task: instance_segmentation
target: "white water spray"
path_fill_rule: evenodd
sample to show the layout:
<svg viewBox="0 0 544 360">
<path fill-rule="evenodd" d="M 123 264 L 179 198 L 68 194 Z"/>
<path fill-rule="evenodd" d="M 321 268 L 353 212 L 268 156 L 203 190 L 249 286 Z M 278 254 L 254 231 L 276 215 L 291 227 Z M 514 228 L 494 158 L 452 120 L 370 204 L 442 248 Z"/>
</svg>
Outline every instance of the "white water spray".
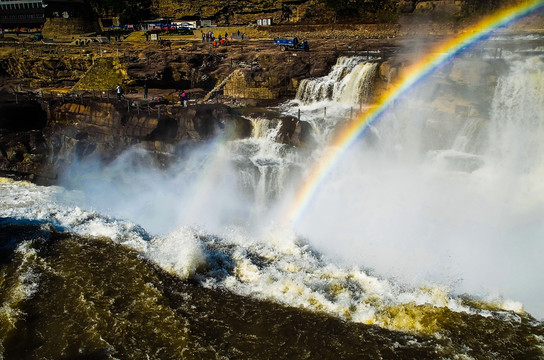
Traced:
<svg viewBox="0 0 544 360">
<path fill-rule="evenodd" d="M 511 120 L 541 114 L 544 109 L 530 86 L 522 96 L 515 85 L 521 75 L 526 77 L 519 84 L 533 79 L 542 86 L 542 60 L 538 58 L 511 64 L 511 70 L 499 79 L 490 114 L 450 122 L 422 107 L 426 98 L 407 98 L 381 120 L 376 129 L 347 156 L 319 193 L 297 230 L 314 246 L 329 256 L 357 266 L 353 267 L 332 266 L 316 260 L 306 246 L 298 244 L 295 236 L 271 232 L 263 237 L 266 247 L 251 239 L 251 228 L 268 222 L 270 200 L 285 197 L 289 168 L 304 162 L 275 140 L 278 127 L 263 120 L 255 120 L 253 138 L 226 143 L 217 142 L 194 150 L 165 173 L 137 161 L 143 156 L 138 150 L 111 164 L 78 164 L 68 175 L 74 185 L 81 189 L 87 202 L 95 208 L 112 216 L 129 219 L 154 234 L 172 234 L 152 241 L 150 257 L 166 268 L 181 273 L 193 273 L 203 259 L 201 248 L 183 246 L 200 240 L 202 233 L 177 230 L 188 225 L 223 234 L 230 244 L 244 244 L 234 254 L 235 274 L 223 280 L 208 279 L 209 286 L 224 286 L 238 293 L 316 309 L 324 309 L 338 315 L 356 305 L 355 317 L 362 321 L 370 320 L 374 311 L 347 290 L 336 303 L 322 296 L 323 289 L 336 288 L 335 284 L 323 286 L 320 279 L 335 273 L 346 273 L 345 279 L 368 276 L 359 267 L 372 268 L 377 273 L 417 285 L 429 281 L 455 286 L 457 291 L 496 293 L 524 301 L 529 311 L 539 316 L 544 312 L 538 305 L 543 293 L 538 277 L 543 269 L 535 257 L 543 250 L 538 240 L 543 233 L 540 178 L 541 134 L 532 127 L 520 128 Z M 338 93 L 345 94 L 346 103 L 327 97 L 301 105 L 320 110 L 304 112 L 302 120 L 312 122 L 326 140 L 328 133 L 349 110 L 346 104 L 366 97 L 366 87 L 352 84 L 370 84 L 375 70 L 358 60 L 352 68 L 366 69 L 359 80 L 350 71 L 335 69 L 339 79 L 351 78 Z M 382 303 L 414 301 L 417 296 L 400 288 L 381 297 Z M 535 156 L 528 156 L 519 173 L 513 170 L 517 161 L 504 161 L 508 154 L 527 154 L 523 147 L 528 146 Z M 245 255 L 249 248 L 271 265 L 264 270 L 254 266 Z M 505 99 L 527 99 L 528 110 L 512 101 L 507 110 L 501 108 Z M 329 106 L 329 114 L 322 122 L 319 118 L 324 105 Z M 189 249 L 195 261 L 178 261 L 187 257 L 183 249 Z M 390 283 L 371 278 L 376 287 L 386 287 Z M 525 141 L 511 141 L 516 130 Z M 291 262 L 281 261 L 286 254 L 295 255 Z M 445 306 L 455 308 L 458 304 L 447 299 Z M 80 226 L 98 226 L 96 222 L 86 221 Z M 382 293 L 371 287 L 367 294 Z M 361 93 L 353 97 L 353 89 Z"/>
<path fill-rule="evenodd" d="M 430 282 L 449 284 L 458 291 L 484 295 L 503 296 L 523 301 L 530 313 L 544 317 L 542 275 L 544 267 L 536 255 L 544 251 L 541 240 L 544 236 L 544 189 L 542 184 L 544 149 L 544 133 L 542 129 L 544 109 L 544 64 L 541 58 L 534 57 L 510 62 L 508 71 L 500 75 L 486 118 L 467 115 L 460 123 L 458 114 L 449 118 L 442 113 L 429 111 L 420 104 L 430 103 L 441 84 L 428 81 L 424 90 L 415 90 L 398 104 L 375 125 L 379 138 L 367 133 L 367 138 L 352 149 L 321 189 L 299 225 L 299 232 L 309 238 L 321 250 L 348 262 L 368 266 L 380 273 L 411 284 Z M 486 103 L 483 94 L 473 102 Z"/>
<path fill-rule="evenodd" d="M 362 57 L 339 57 L 336 64 L 328 75 L 318 78 L 302 80 L 295 98 L 303 103 L 311 103 L 327 101 L 334 101 L 349 105 L 358 105 L 369 100 L 374 83 L 375 78 L 377 74 L 378 64 L 370 62 L 364 62 Z"/>
</svg>

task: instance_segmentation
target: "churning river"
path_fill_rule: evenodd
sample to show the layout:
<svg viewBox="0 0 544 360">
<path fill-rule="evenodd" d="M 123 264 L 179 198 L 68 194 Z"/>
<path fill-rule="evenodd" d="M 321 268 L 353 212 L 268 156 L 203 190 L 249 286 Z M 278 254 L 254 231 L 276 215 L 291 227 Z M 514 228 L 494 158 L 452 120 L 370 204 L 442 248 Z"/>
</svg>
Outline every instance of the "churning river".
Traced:
<svg viewBox="0 0 544 360">
<path fill-rule="evenodd" d="M 326 177 L 306 208 L 294 219 L 285 220 L 301 182 L 328 146 L 335 131 L 369 105 L 379 73 L 379 57 L 341 57 L 326 77 L 302 80 L 296 98 L 269 111 L 281 115 L 298 116 L 312 128 L 311 141 L 297 149 L 275 141 L 282 121 L 252 115 L 253 137 L 229 142 L 221 137 L 207 143 L 187 147 L 178 161 L 167 169 L 156 168 L 150 156 L 136 147 L 109 164 L 86 160 L 69 165 L 60 186 L 45 187 L 4 179 L 0 180 L 0 358 L 11 359 L 333 359 L 544 359 L 544 261 L 544 48 L 541 36 L 495 36 L 443 66 L 400 98 L 343 156 Z"/>
</svg>

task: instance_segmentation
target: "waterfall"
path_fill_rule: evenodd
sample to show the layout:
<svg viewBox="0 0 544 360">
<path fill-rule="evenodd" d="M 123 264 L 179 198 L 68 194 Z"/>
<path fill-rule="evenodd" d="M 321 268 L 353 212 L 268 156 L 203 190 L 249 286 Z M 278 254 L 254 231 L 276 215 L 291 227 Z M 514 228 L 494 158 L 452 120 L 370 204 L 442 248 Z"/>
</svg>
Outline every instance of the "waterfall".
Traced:
<svg viewBox="0 0 544 360">
<path fill-rule="evenodd" d="M 296 99 L 304 103 L 311 103 L 329 100 L 341 102 L 350 105 L 357 105 L 368 100 L 371 94 L 373 84 L 377 74 L 378 64 L 370 62 L 364 62 L 362 57 L 339 57 L 328 75 L 318 78 L 302 80 L 299 87 L 296 95 Z"/>
<path fill-rule="evenodd" d="M 544 153 L 544 61 L 537 56 L 524 59 L 512 61 L 509 73 L 499 79 L 492 103 L 492 108 L 490 116 L 489 143 L 488 153 L 495 159 L 519 171 L 529 171 L 542 162 L 542 156 L 538 156 Z"/>
<path fill-rule="evenodd" d="M 385 113 L 373 126 L 377 135 L 368 131 L 361 141 L 352 146 L 326 180 L 299 222 L 299 231 L 310 239 L 317 249 L 342 259 L 365 264 L 380 273 L 408 282 L 429 281 L 452 284 L 461 292 L 488 294 L 493 293 L 524 300 L 528 308 L 544 313 L 540 299 L 544 292 L 539 277 L 544 268 L 534 254 L 543 252 L 544 220 L 544 112 L 544 60 L 539 57 L 512 57 L 500 61 L 490 60 L 485 63 L 494 80 L 484 87 L 481 82 L 451 82 L 451 67 L 446 67 L 409 92 Z M 469 71 L 482 60 L 467 58 L 456 64 L 458 71 Z M 455 112 L 455 104 L 461 104 L 475 111 Z M 521 278 L 527 286 L 519 287 Z M 492 78 L 488 75 L 481 80 Z"/>
<path fill-rule="evenodd" d="M 372 97 L 375 81 L 378 75 L 379 63 L 367 61 L 367 57 L 339 57 L 329 73 L 323 77 L 301 80 L 295 100 L 286 103 L 280 110 L 294 117 L 300 115 L 300 119 L 311 126 L 313 139 L 316 143 L 324 146 L 330 139 L 331 134 L 347 119 L 353 117 Z M 299 115 L 295 111 L 300 111 Z"/>
<path fill-rule="evenodd" d="M 279 132 L 281 128 L 281 122 L 263 118 L 249 118 L 252 124 L 252 138 L 257 139 L 265 139 L 269 143 L 274 143 Z"/>
<path fill-rule="evenodd" d="M 378 70 L 378 63 L 368 63 L 361 63 L 354 67 L 350 73 L 344 77 L 338 86 L 338 90 L 333 93 L 333 99 L 350 105 L 353 104 L 359 104 L 367 102 L 369 100 L 372 93 L 374 83 Z"/>
<path fill-rule="evenodd" d="M 253 118 L 249 118 L 253 126 L 252 137 L 248 139 L 239 140 L 232 143 L 231 150 L 239 160 L 238 163 L 240 182 L 245 191 L 251 195 L 258 211 L 266 210 L 267 206 L 282 193 L 285 182 L 288 175 L 288 169 L 294 160 L 289 150 L 282 144 L 276 141 L 282 125 L 282 121 L 262 118 Z"/>
<path fill-rule="evenodd" d="M 479 134 L 479 130 L 484 126 L 484 120 L 479 117 L 469 117 L 464 124 L 459 132 L 455 138 L 452 148 L 455 151 L 463 152 L 467 152 L 471 151 L 474 143 L 479 143 L 484 140 Z"/>
<path fill-rule="evenodd" d="M 264 119 L 254 119 L 252 122 L 254 126 L 253 137 L 258 140 L 258 149 L 251 158 L 251 161 L 258 170 L 258 179 L 255 190 L 255 201 L 259 209 L 264 209 L 267 203 L 277 195 L 282 190 L 278 187 L 282 184 L 281 178 L 283 165 L 281 158 L 280 149 L 283 146 L 275 141 L 282 125 L 281 121 L 276 121 L 275 126 L 270 120 Z"/>
<path fill-rule="evenodd" d="M 502 338 L 481 357 L 470 343 L 448 338 L 452 328 L 491 326 L 519 330 L 505 334 L 512 348 L 526 348 L 528 336 L 533 346 L 525 354 L 538 354 L 542 331 L 530 316 L 520 312 L 524 309 L 544 317 L 541 255 L 544 251 L 544 146 L 543 58 L 511 56 L 507 59 L 485 61 L 487 71 L 475 80 L 477 59 L 468 57 L 455 73 L 447 66 L 412 88 L 377 120 L 358 142 L 353 143 L 320 184 L 305 213 L 293 224 L 278 223 L 298 189 L 329 145 L 332 134 L 345 125 L 354 105 L 369 99 L 379 66 L 357 58 L 341 58 L 328 76 L 302 82 L 297 99 L 279 108 L 294 119 L 301 108 L 300 135 L 315 129 L 317 141 L 308 141 L 296 148 L 278 142 L 284 114 L 248 117 L 253 129 L 251 138 L 231 140 L 226 137 L 180 149 L 178 162 L 167 168 L 156 168 L 140 148 L 135 148 L 108 164 L 85 162 L 71 164 L 63 182 L 78 191 L 66 191 L 58 187 L 40 188 L 27 184 L 1 184 L 0 214 L 22 241 L 14 253 L 14 261 L 38 259 L 29 269 L 46 275 L 36 281 L 40 292 L 27 300 L 48 301 L 54 289 L 49 280 L 60 262 L 51 256 L 64 249 L 60 256 L 67 259 L 66 279 L 74 279 L 73 272 L 89 268 L 89 258 L 101 269 L 100 259 L 116 266 L 110 273 L 125 272 L 128 279 L 134 276 L 133 254 L 104 259 L 105 238 L 111 237 L 120 252 L 128 245 L 156 269 L 155 264 L 172 274 L 191 279 L 214 290 L 237 294 L 235 305 L 254 298 L 264 301 L 263 322 L 271 301 L 309 311 L 398 330 L 425 331 L 423 348 L 400 332 L 394 335 L 394 352 L 401 338 L 411 343 L 410 351 L 426 348 L 446 356 L 491 358 L 505 348 Z M 151 295 L 152 305 L 186 293 L 188 287 L 174 288 L 175 294 L 157 297 L 165 273 L 144 275 L 159 282 L 136 281 L 134 295 Z M 88 292 L 101 294 L 117 284 L 106 279 Z M 200 319 L 216 316 L 198 303 L 201 290 L 194 297 Z M 16 311 L 19 304 L 34 306 L 25 299 L 8 305 Z M 72 302 L 79 309 L 81 303 L 78 289 Z M 23 336 L 30 327 L 19 317 Z M 34 279 L 21 271 L 23 285 Z M 176 328 L 167 334 L 179 340 L 180 331 Z M 445 343 L 453 343 L 455 350 L 443 352 Z M 43 309 L 64 309 L 54 302 Z M 102 316 L 103 310 L 88 313 L 94 318 Z M 82 243 L 71 235 L 90 237 Z M 93 249 L 93 258 L 79 255 Z M 436 325 L 449 324 L 438 333 Z M 436 348 L 430 346 L 435 333 Z M 143 310 L 144 317 L 155 309 Z"/>
</svg>

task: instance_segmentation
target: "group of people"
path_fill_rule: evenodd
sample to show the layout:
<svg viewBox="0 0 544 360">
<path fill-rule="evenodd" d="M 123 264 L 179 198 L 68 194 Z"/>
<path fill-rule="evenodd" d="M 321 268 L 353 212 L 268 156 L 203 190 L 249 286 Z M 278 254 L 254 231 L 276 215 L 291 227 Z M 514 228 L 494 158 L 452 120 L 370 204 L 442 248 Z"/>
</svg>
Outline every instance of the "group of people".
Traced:
<svg viewBox="0 0 544 360">
<path fill-rule="evenodd" d="M 219 40 L 214 40 L 212 44 L 213 47 L 224 46 L 230 45 L 229 44 L 228 38 L 222 39 L 219 36 Z"/>
<path fill-rule="evenodd" d="M 212 42 L 216 40 L 216 38 L 214 32 L 210 31 L 206 31 L 208 32 L 201 32 L 202 36 L 202 41 L 205 42 Z M 224 38 L 228 38 L 228 33 L 226 32 L 225 31 Z M 222 39 L 221 34 L 219 34 L 217 39 L 220 40 Z"/>
<path fill-rule="evenodd" d="M 209 31 L 205 32 L 201 32 L 202 40 L 202 42 L 210 42 L 214 43 L 216 40 L 218 44 L 224 44 L 222 43 L 228 44 L 229 41 L 237 34 L 237 35 L 239 39 L 241 35 L 241 39 L 243 40 L 244 36 L 243 32 L 242 35 L 238 29 L 237 33 L 232 33 L 234 34 L 229 35 L 228 32 L 225 32 L 223 38 L 221 34 L 218 34 L 217 39 L 216 37 L 214 33 L 215 32 Z"/>
<path fill-rule="evenodd" d="M 185 107 L 189 106 L 188 105 L 188 96 L 185 90 L 180 90 L 178 94 L 178 95 L 180 99 L 180 103 Z M 121 101 L 121 98 L 125 98 L 124 93 L 122 86 L 118 83 L 116 87 L 117 101 Z M 147 99 L 148 95 L 148 89 L 147 84 L 143 84 L 143 95 L 144 99 Z"/>
</svg>

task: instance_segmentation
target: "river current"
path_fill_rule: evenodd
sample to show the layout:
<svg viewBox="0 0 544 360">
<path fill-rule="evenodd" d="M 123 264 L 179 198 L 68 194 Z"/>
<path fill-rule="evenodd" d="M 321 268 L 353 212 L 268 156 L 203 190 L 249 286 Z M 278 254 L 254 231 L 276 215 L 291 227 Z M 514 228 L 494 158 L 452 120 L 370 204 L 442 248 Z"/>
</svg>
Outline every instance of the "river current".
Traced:
<svg viewBox="0 0 544 360">
<path fill-rule="evenodd" d="M 340 58 L 327 77 L 303 80 L 296 98 L 271 111 L 298 116 L 312 127 L 312 141 L 298 149 L 276 142 L 281 121 L 250 116 L 254 130 L 250 139 L 228 141 L 221 138 L 186 149 L 174 165 L 159 169 L 145 152 L 135 147 L 108 165 L 88 159 L 69 165 L 59 186 L 44 187 L 5 179 L 0 180 L 0 335 L 0 358 L 13 359 L 227 359 L 327 358 L 380 359 L 544 359 L 544 314 L 542 276 L 544 192 L 541 182 L 544 165 L 544 50 L 540 36 L 493 38 L 445 66 L 396 103 L 348 153 L 328 177 L 306 211 L 295 224 L 281 221 L 301 180 L 339 127 L 367 105 L 379 76 L 377 59 L 361 57 Z"/>
</svg>

